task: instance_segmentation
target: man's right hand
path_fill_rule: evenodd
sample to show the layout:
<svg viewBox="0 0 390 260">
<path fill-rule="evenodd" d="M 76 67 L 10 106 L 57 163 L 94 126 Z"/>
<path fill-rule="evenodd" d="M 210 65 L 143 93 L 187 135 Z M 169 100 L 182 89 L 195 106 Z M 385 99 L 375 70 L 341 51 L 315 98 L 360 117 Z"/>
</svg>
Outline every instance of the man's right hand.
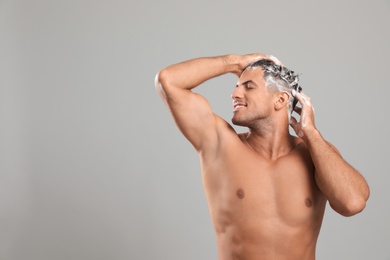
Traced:
<svg viewBox="0 0 390 260">
<path fill-rule="evenodd" d="M 283 64 L 275 57 L 271 55 L 269 55 L 258 53 L 253 53 L 255 54 L 239 55 L 234 55 L 233 59 L 236 59 L 237 67 L 237 69 L 233 72 L 239 77 L 240 77 L 244 69 L 251 64 L 259 60 L 260 60 L 264 59 L 273 61 L 274 63 L 278 65 L 283 66 Z"/>
</svg>

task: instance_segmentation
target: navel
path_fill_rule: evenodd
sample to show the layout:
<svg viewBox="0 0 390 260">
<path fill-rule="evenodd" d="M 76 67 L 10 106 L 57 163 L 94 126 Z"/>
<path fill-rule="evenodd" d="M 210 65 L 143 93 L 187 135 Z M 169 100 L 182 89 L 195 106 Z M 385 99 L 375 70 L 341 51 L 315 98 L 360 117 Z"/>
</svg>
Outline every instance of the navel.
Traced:
<svg viewBox="0 0 390 260">
<path fill-rule="evenodd" d="M 240 189 L 237 190 L 236 194 L 239 199 L 243 199 L 245 196 L 245 191 L 244 190 L 240 188 Z"/>
<path fill-rule="evenodd" d="M 310 198 L 306 198 L 305 201 L 305 205 L 308 207 L 312 207 L 313 204 L 311 199 Z"/>
</svg>

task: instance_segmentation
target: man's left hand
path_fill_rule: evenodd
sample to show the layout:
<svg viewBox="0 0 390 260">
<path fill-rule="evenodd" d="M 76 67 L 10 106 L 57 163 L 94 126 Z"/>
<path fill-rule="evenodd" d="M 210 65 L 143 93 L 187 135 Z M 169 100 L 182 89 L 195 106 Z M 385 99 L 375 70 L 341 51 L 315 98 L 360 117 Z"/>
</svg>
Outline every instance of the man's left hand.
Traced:
<svg viewBox="0 0 390 260">
<path fill-rule="evenodd" d="M 293 90 L 293 94 L 298 100 L 301 105 L 301 107 L 296 106 L 294 109 L 295 112 L 300 115 L 300 121 L 298 121 L 295 117 L 291 116 L 291 119 L 290 124 L 294 130 L 298 137 L 303 138 L 311 131 L 317 129 L 315 128 L 314 115 L 314 110 L 311 99 L 309 97 L 302 93 L 296 92 L 298 91 Z"/>
</svg>

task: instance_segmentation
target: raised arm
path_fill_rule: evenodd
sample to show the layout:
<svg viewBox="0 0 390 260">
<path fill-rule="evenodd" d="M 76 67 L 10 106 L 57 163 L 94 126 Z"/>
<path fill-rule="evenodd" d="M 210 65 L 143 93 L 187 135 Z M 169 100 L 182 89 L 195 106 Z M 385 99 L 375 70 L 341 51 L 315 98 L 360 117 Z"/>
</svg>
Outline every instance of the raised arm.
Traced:
<svg viewBox="0 0 390 260">
<path fill-rule="evenodd" d="M 229 55 L 205 58 L 199 58 L 172 65 L 160 71 L 156 76 L 155 86 L 160 95 L 168 107 L 178 127 L 185 137 L 190 141 L 197 151 L 201 151 L 207 145 L 211 145 L 216 144 L 218 135 L 217 134 L 218 117 L 214 115 L 208 102 L 205 98 L 198 94 L 193 92 L 192 89 L 209 79 L 231 72 L 240 75 L 243 69 L 252 62 L 267 57 L 260 54 L 251 54 L 242 56 L 234 55 Z"/>
<path fill-rule="evenodd" d="M 299 137 L 303 139 L 310 152 L 312 159 L 316 169 L 315 178 L 318 186 L 322 192 L 327 198 L 331 206 L 335 211 L 344 216 L 351 216 L 361 212 L 364 208 L 369 197 L 370 191 L 367 183 L 361 174 L 345 161 L 335 147 L 329 143 L 324 139 L 316 128 L 314 122 L 314 114 L 310 98 L 301 93 L 294 93 L 301 104 L 302 108 L 297 108 L 297 112 L 301 115 L 300 123 L 293 117 L 291 121 L 291 125 Z"/>
</svg>

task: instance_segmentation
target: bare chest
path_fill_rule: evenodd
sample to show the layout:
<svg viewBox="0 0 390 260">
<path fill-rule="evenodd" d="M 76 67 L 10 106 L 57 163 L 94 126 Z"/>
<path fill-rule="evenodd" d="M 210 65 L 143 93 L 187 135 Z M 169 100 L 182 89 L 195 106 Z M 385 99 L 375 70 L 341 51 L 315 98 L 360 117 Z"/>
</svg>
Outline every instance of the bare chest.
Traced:
<svg viewBox="0 0 390 260">
<path fill-rule="evenodd" d="M 202 162 L 203 180 L 208 201 L 215 222 L 230 223 L 228 222 L 243 223 L 265 221 L 276 221 L 288 225 L 300 225 L 318 218 L 324 205 L 324 201 L 315 183 L 314 176 L 314 169 L 310 160 L 301 153 L 296 152 L 274 161 L 268 161 L 248 151 L 236 149 L 228 151 L 211 162 Z"/>
</svg>

